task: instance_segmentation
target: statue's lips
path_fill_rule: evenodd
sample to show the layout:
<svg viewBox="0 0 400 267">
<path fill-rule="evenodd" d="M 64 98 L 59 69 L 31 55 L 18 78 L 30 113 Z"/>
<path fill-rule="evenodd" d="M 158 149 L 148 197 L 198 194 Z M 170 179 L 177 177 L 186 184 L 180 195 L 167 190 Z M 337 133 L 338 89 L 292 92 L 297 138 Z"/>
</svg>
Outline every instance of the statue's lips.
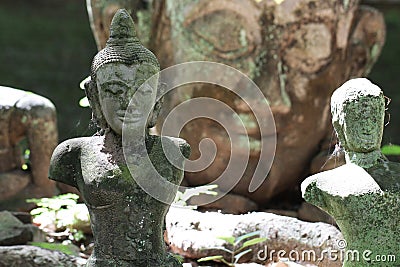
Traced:
<svg viewBox="0 0 400 267">
<path fill-rule="evenodd" d="M 134 123 L 143 120 L 143 118 L 142 114 L 126 113 L 126 111 L 118 111 L 117 113 L 116 111 L 119 120 L 120 120 L 124 123 Z"/>
</svg>

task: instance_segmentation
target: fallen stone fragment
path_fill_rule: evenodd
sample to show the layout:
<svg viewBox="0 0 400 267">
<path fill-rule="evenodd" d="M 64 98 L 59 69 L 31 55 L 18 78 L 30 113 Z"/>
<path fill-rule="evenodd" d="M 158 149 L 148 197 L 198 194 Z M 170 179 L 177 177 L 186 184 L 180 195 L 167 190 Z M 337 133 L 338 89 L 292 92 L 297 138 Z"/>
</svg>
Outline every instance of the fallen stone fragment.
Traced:
<svg viewBox="0 0 400 267">
<path fill-rule="evenodd" d="M 292 258 L 312 263 L 321 267 L 327 266 L 332 267 L 338 267 L 342 265 L 340 259 L 333 261 L 328 258 L 327 251 L 338 249 L 337 242 L 343 239 L 342 235 L 338 229 L 331 225 L 323 223 L 310 223 L 301 221 L 297 219 L 263 212 L 256 212 L 243 215 L 238 215 L 224 214 L 213 212 L 201 213 L 197 211 L 181 208 L 171 207 L 166 219 L 167 237 L 172 251 L 188 258 L 195 259 L 215 255 L 225 255 L 228 260 L 228 255 L 216 247 L 222 247 L 230 248 L 226 242 L 217 238 L 223 236 L 232 236 L 236 237 L 256 231 L 260 231 L 260 237 L 268 238 L 265 242 L 251 246 L 252 252 L 248 256 L 241 258 L 247 262 L 255 262 L 264 264 L 277 256 L 279 250 L 283 250 L 285 254 L 280 254 L 280 257 Z"/>
<path fill-rule="evenodd" d="M 19 245 L 26 244 L 27 242 L 32 240 L 32 233 L 29 228 L 29 227 L 25 225 L 8 211 L 2 211 L 0 214 L 0 246 L 15 245 Z"/>
<path fill-rule="evenodd" d="M 0 247 L 0 267 L 20 266 L 23 267 L 52 267 L 56 266 L 59 267 L 83 267 L 86 263 L 85 259 L 67 255 L 58 251 L 54 251 L 41 248 L 33 246 L 22 245 L 20 246 L 4 246 Z"/>
</svg>

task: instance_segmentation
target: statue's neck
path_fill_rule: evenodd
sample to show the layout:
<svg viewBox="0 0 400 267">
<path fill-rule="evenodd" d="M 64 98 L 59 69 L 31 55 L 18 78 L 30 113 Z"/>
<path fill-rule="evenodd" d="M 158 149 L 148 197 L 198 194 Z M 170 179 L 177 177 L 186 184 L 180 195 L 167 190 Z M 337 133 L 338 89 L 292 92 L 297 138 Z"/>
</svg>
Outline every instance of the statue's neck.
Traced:
<svg viewBox="0 0 400 267">
<path fill-rule="evenodd" d="M 104 137 L 105 135 L 105 139 L 115 144 L 121 144 L 122 146 L 122 136 L 117 134 L 113 131 L 110 129 L 106 129 L 105 132 Z"/>
<path fill-rule="evenodd" d="M 364 153 L 360 152 L 349 151 L 345 151 L 345 155 L 346 163 L 352 163 L 357 165 L 363 168 L 369 168 L 373 166 L 377 163 L 378 163 L 378 160 L 382 158 L 382 155 L 380 150 L 375 150 L 373 151 Z"/>
</svg>

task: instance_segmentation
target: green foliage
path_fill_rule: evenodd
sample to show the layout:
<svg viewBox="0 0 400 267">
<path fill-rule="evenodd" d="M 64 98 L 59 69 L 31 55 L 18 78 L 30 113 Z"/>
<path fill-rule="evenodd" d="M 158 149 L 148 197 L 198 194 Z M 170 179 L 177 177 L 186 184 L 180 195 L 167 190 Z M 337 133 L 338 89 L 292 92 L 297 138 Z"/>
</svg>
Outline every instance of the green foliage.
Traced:
<svg viewBox="0 0 400 267">
<path fill-rule="evenodd" d="M 173 254 L 171 255 L 179 261 L 179 263 L 183 263 L 184 261 L 184 257 L 178 254 Z"/>
<path fill-rule="evenodd" d="M 385 155 L 391 155 L 396 156 L 400 155 L 400 146 L 398 145 L 386 145 L 381 148 L 381 152 Z"/>
<path fill-rule="evenodd" d="M 69 234 L 71 240 L 79 241 L 84 239 L 85 237 L 83 233 L 79 228 L 89 224 L 89 214 L 85 205 L 76 203 L 80 196 L 75 194 L 69 193 L 67 194 L 55 196 L 51 198 L 29 199 L 26 201 L 29 203 L 34 203 L 39 207 L 34 209 L 30 212 L 34 219 L 34 221 L 49 223 L 49 222 L 53 223 L 56 227 L 58 229 L 66 230 Z"/>
<path fill-rule="evenodd" d="M 70 255 L 79 256 L 79 251 L 74 245 L 70 244 L 51 243 L 45 242 L 30 242 L 29 245 L 30 245 L 47 249 L 57 251 L 59 251 L 65 254 Z"/>
<path fill-rule="evenodd" d="M 50 211 L 52 210 L 57 211 L 61 209 L 62 208 L 67 208 L 76 205 L 79 198 L 79 196 L 75 194 L 69 193 L 67 194 L 66 194 L 55 196 L 51 198 L 43 198 L 37 199 L 33 198 L 26 201 L 29 203 L 34 203 L 41 208 L 33 209 L 31 212 L 32 216 L 37 215 L 45 211 Z"/>
<path fill-rule="evenodd" d="M 219 239 L 226 241 L 233 249 L 228 249 L 224 247 L 216 247 L 211 249 L 218 249 L 229 253 L 230 257 L 230 263 L 225 259 L 223 255 L 216 255 L 212 256 L 204 257 L 198 260 L 198 262 L 202 262 L 211 261 L 221 262 L 229 266 L 235 266 L 239 262 L 240 258 L 253 250 L 249 249 L 243 250 L 249 247 L 260 243 L 266 241 L 267 238 L 259 237 L 260 231 L 256 231 L 246 234 L 242 235 L 236 238 L 232 236 L 216 237 Z"/>
</svg>

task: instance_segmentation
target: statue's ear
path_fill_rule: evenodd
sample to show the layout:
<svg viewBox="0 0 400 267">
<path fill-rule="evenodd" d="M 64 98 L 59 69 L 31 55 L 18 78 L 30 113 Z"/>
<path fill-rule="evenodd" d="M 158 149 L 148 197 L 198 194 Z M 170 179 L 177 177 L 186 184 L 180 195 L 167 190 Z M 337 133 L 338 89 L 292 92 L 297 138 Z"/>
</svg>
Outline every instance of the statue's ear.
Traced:
<svg viewBox="0 0 400 267">
<path fill-rule="evenodd" d="M 81 81 L 79 85 L 80 87 L 80 89 L 87 91 L 89 87 L 89 85 L 91 81 L 91 76 L 89 76 L 87 77 Z"/>
<path fill-rule="evenodd" d="M 386 33 L 386 29 L 383 15 L 378 11 L 372 8 L 364 6 L 360 6 L 355 12 L 353 22 L 357 23 L 351 27 L 354 29 L 349 37 L 348 50 L 348 64 L 350 68 L 349 73 L 351 77 L 364 77 L 368 75 L 379 56 L 384 45 Z"/>
<path fill-rule="evenodd" d="M 163 98 L 162 98 L 158 101 L 157 101 L 151 114 L 148 123 L 148 128 L 151 128 L 155 126 L 157 122 L 158 117 L 161 111 L 162 106 L 163 102 Z"/>
</svg>

